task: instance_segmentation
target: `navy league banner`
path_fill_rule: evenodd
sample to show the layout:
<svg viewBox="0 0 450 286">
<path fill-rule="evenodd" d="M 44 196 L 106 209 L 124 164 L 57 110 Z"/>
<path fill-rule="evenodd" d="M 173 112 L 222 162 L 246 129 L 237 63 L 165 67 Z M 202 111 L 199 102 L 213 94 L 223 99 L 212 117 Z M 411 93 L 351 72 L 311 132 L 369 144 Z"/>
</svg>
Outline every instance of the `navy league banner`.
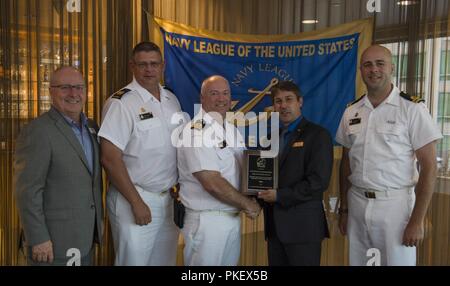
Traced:
<svg viewBox="0 0 450 286">
<path fill-rule="evenodd" d="M 196 29 L 155 18 L 161 29 L 164 45 L 164 55 L 166 63 L 165 76 L 165 83 L 178 97 L 183 109 L 193 117 L 195 103 L 199 103 L 200 86 L 203 80 L 210 75 L 219 74 L 228 79 L 230 83 L 234 111 L 248 112 L 271 111 L 270 87 L 280 80 L 292 81 L 298 84 L 304 96 L 303 114 L 310 120 L 327 128 L 334 137 L 342 114 L 347 104 L 363 92 L 357 79 L 359 54 L 370 44 L 372 22 L 368 20 L 358 21 L 322 31 L 293 35 L 261 36 L 220 33 Z"/>
</svg>

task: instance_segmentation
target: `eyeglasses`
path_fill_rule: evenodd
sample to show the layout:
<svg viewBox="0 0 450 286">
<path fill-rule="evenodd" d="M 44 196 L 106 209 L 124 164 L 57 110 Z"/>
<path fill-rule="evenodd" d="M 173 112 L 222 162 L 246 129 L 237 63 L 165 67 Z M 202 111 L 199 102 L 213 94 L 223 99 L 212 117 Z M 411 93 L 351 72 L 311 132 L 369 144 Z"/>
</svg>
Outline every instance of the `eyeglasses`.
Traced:
<svg viewBox="0 0 450 286">
<path fill-rule="evenodd" d="M 158 68 L 162 65 L 162 62 L 134 62 L 134 63 L 139 69 L 143 70 L 147 68 L 157 69 Z"/>
<path fill-rule="evenodd" d="M 76 91 L 83 91 L 85 88 L 86 87 L 82 84 L 78 85 L 74 85 L 65 84 L 61 85 L 53 85 L 50 87 L 54 88 L 58 88 L 63 92 L 68 92 L 72 90 L 73 88 Z"/>
</svg>

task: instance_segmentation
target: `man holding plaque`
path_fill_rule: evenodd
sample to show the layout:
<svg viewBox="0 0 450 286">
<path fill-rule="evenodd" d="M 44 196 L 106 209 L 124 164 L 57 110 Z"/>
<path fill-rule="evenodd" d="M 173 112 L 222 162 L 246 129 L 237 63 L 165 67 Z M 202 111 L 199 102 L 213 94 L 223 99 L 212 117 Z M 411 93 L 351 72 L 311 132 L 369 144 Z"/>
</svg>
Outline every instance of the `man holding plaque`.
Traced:
<svg viewBox="0 0 450 286">
<path fill-rule="evenodd" d="M 260 211 L 260 207 L 256 200 L 245 196 L 239 192 L 240 174 L 240 163 L 244 147 L 244 142 L 237 129 L 225 120 L 226 112 L 230 110 L 231 96 L 228 80 L 220 76 L 211 76 L 202 83 L 200 97 L 202 108 L 192 121 L 188 123 L 180 134 L 178 145 L 178 159 L 179 181 L 181 190 L 180 195 L 181 200 L 186 209 L 184 224 L 182 231 L 185 240 L 184 257 L 184 264 L 190 266 L 233 266 L 237 265 L 240 253 L 240 211 L 243 210 L 250 218 L 256 218 Z"/>
<path fill-rule="evenodd" d="M 325 237 L 329 237 L 328 227 L 322 202 L 324 192 L 328 187 L 331 175 L 333 158 L 333 148 L 331 136 L 327 130 L 309 121 L 302 116 L 301 110 L 303 103 L 303 98 L 298 88 L 293 82 L 281 81 L 271 89 L 274 111 L 279 112 L 281 127 L 279 131 L 280 136 L 278 188 L 258 192 L 258 198 L 264 201 L 265 234 L 268 242 L 268 260 L 270 266 L 282 266 L 293 265 L 297 266 L 320 265 L 321 247 L 321 242 Z"/>
</svg>

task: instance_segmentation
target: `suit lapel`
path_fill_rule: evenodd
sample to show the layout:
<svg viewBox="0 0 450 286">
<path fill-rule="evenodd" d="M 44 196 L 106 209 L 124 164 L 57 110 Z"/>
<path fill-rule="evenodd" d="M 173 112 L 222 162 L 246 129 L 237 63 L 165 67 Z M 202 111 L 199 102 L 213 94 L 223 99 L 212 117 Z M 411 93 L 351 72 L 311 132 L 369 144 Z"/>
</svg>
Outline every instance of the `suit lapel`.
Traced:
<svg viewBox="0 0 450 286">
<path fill-rule="evenodd" d="M 83 163 L 88 170 L 90 170 L 89 169 L 86 157 L 84 152 L 80 144 L 73 131 L 59 112 L 57 111 L 53 108 L 52 107 L 49 111 L 49 115 L 54 121 L 55 119 L 55 124 L 57 128 L 62 134 L 63 135 L 80 158 Z"/>
<path fill-rule="evenodd" d="M 294 133 L 290 138 L 285 147 L 284 152 L 282 152 L 280 159 L 279 168 L 281 169 L 282 166 L 287 156 L 290 152 L 292 148 L 293 143 L 299 138 L 306 126 L 307 126 L 308 122 L 305 118 L 302 118 L 300 122 L 293 131 Z"/>
<path fill-rule="evenodd" d="M 98 157 L 99 159 L 99 148 L 97 138 L 98 129 L 96 125 L 90 120 L 88 120 L 89 132 L 89 134 L 93 148 L 93 178 L 97 177 L 99 173 L 100 167 Z M 95 130 L 95 133 L 91 132 Z"/>
</svg>

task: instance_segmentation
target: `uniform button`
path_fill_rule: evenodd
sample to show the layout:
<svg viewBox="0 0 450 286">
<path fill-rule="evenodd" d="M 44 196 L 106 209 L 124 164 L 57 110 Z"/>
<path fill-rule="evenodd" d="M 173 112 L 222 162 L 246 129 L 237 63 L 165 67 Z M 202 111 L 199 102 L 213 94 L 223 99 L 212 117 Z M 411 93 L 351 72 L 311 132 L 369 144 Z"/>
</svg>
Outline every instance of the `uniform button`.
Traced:
<svg viewBox="0 0 450 286">
<path fill-rule="evenodd" d="M 90 207 L 92 208 L 90 209 L 95 209 L 95 205 L 92 204 Z"/>
</svg>

